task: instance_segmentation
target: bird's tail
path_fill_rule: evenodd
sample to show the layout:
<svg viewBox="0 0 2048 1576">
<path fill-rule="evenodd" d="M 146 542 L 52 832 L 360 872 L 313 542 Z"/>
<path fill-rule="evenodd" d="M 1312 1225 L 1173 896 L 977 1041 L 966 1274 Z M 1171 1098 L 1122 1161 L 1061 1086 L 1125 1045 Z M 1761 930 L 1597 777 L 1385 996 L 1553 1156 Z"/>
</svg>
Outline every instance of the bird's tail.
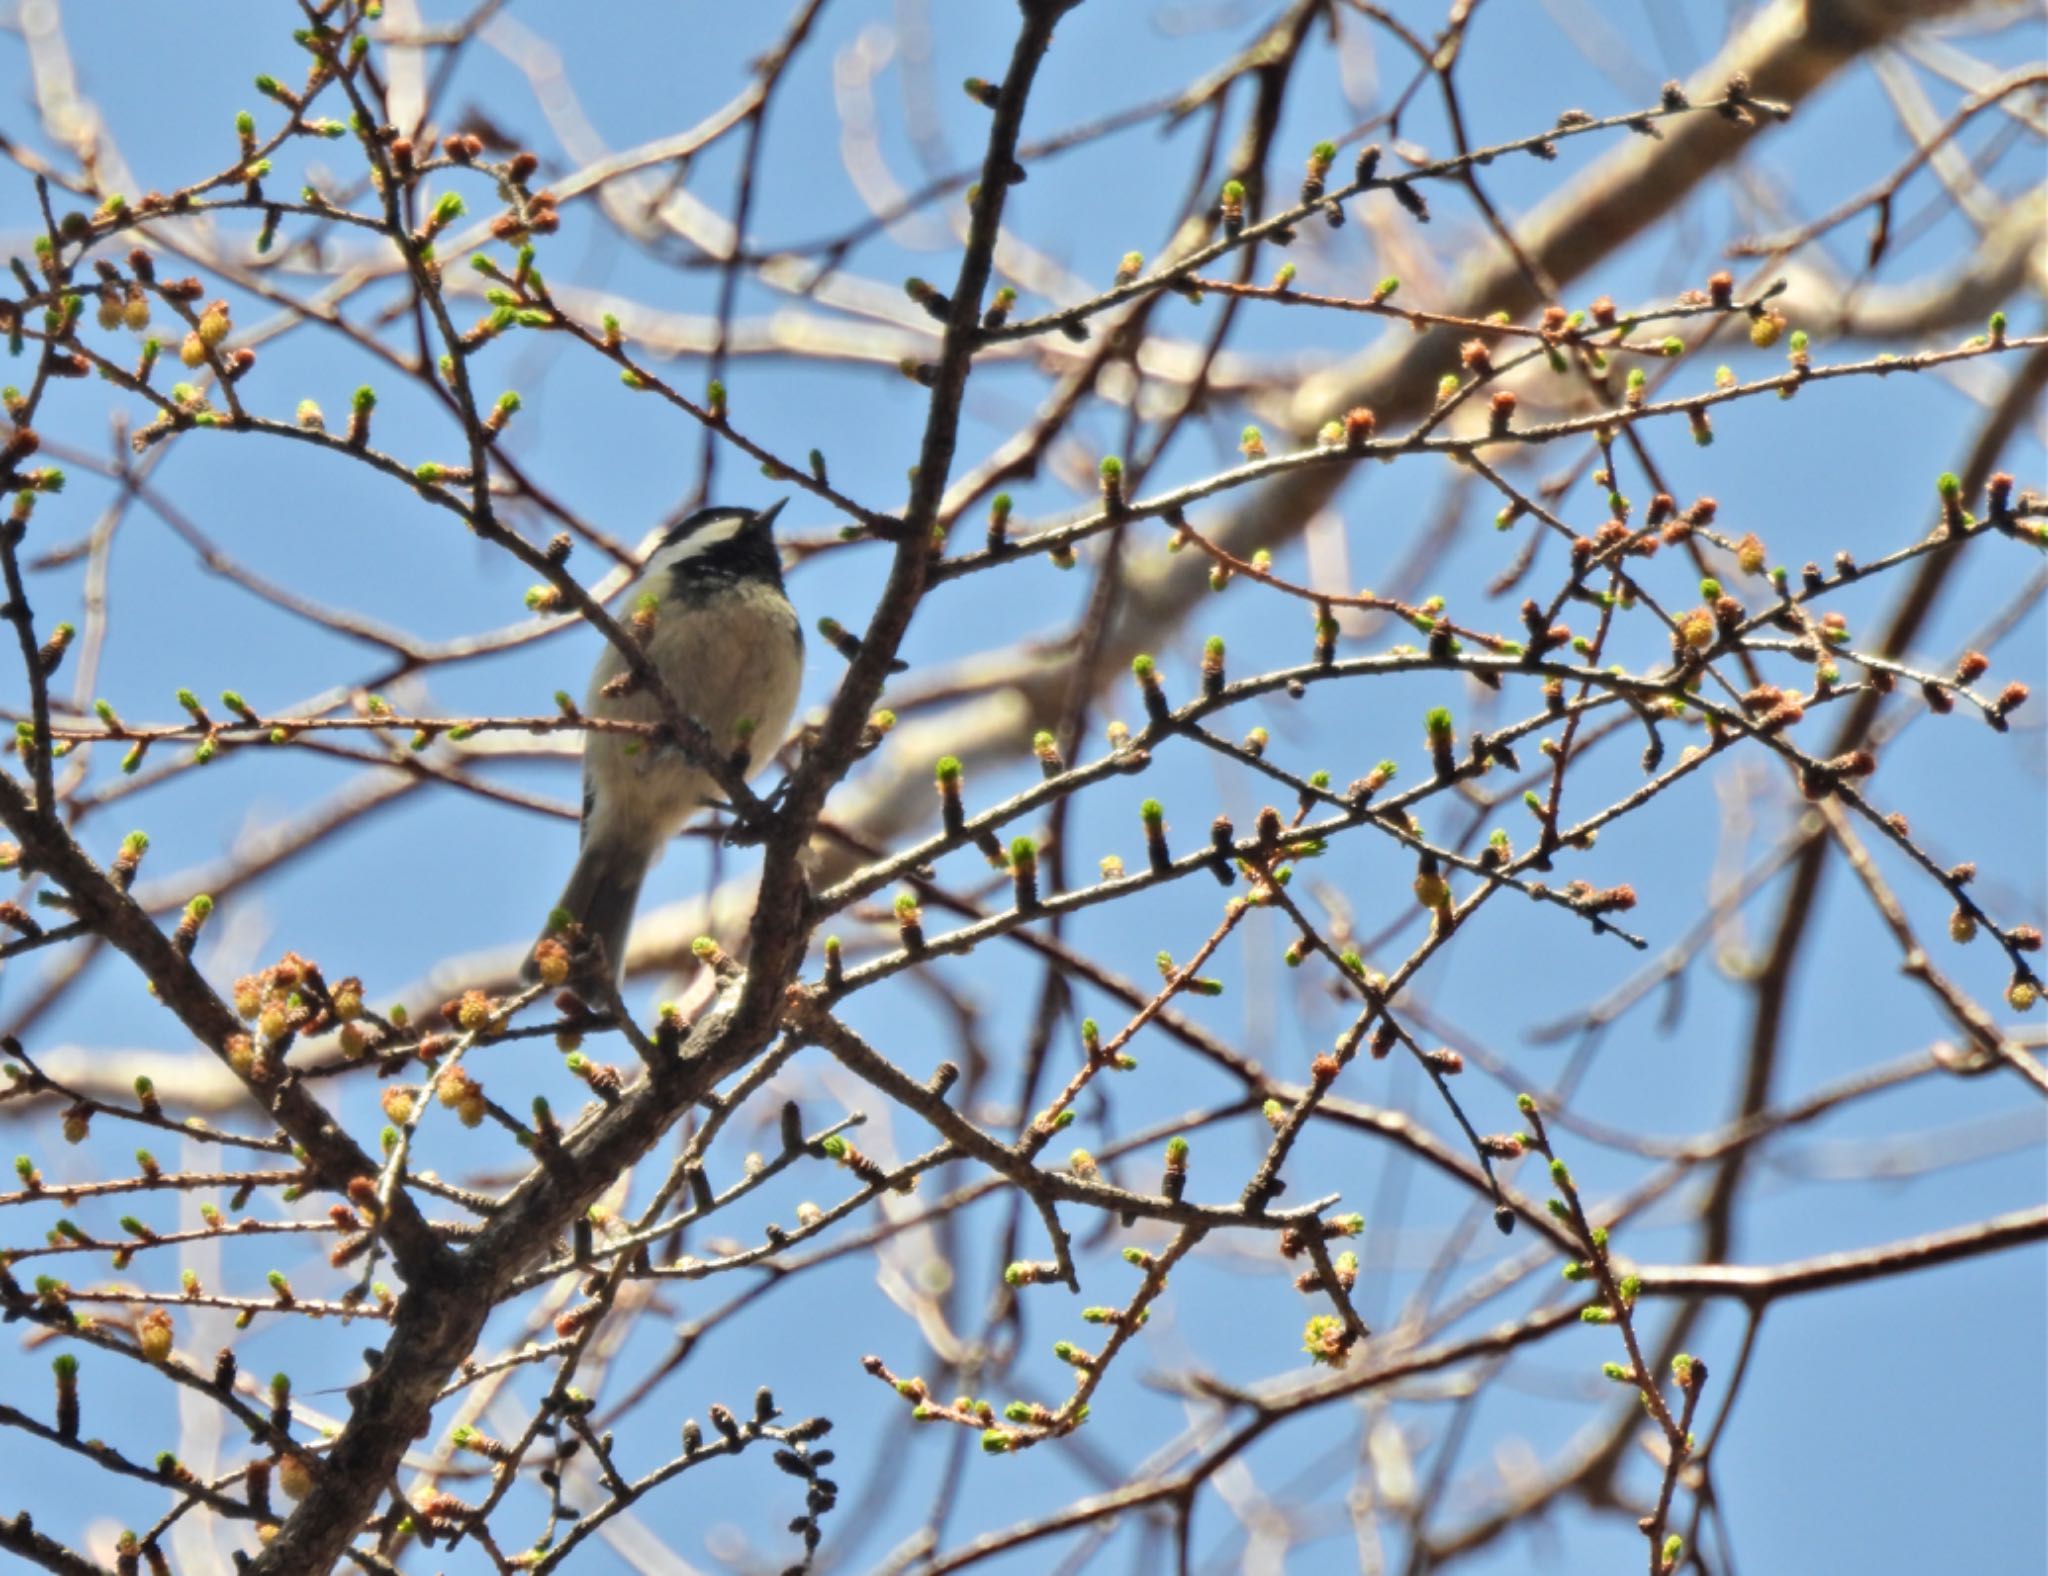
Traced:
<svg viewBox="0 0 2048 1576">
<path fill-rule="evenodd" d="M 620 975 L 639 891 L 651 860 L 644 849 L 595 840 L 585 843 L 555 909 L 580 925 L 586 946 L 593 942 L 602 946 L 605 964 L 614 980 Z M 538 967 L 531 953 L 522 969 L 522 977 L 531 980 L 538 977 Z"/>
</svg>

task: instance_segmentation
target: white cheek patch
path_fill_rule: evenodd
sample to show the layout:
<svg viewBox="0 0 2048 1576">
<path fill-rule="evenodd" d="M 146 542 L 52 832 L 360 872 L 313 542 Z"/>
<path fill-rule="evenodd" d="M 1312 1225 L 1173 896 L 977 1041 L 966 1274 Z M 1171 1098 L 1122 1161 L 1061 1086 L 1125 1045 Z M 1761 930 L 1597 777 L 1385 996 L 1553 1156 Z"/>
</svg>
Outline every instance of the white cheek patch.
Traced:
<svg viewBox="0 0 2048 1576">
<path fill-rule="evenodd" d="M 690 534 L 680 546 L 685 556 L 693 556 L 697 553 L 731 540 L 746 526 L 746 520 L 735 517 L 726 517 L 708 523 Z"/>
<path fill-rule="evenodd" d="M 737 517 L 728 517 L 712 521 L 696 529 L 683 541 L 663 547 L 647 562 L 646 573 L 670 570 L 730 541 L 746 528 L 747 520 Z"/>
</svg>

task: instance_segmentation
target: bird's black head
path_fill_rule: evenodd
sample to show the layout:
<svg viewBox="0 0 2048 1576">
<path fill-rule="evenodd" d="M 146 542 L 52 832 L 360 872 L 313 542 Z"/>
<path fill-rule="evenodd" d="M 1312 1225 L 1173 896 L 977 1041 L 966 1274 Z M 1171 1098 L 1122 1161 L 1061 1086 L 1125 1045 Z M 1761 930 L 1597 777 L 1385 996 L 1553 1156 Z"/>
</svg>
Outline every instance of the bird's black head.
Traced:
<svg viewBox="0 0 2048 1576">
<path fill-rule="evenodd" d="M 781 565 L 771 526 L 787 500 L 780 500 L 761 511 L 730 507 L 708 507 L 695 512 L 670 529 L 646 565 L 650 574 L 666 571 L 671 578 L 673 594 L 686 595 L 699 588 L 707 590 L 738 580 L 755 580 L 781 585 Z"/>
</svg>

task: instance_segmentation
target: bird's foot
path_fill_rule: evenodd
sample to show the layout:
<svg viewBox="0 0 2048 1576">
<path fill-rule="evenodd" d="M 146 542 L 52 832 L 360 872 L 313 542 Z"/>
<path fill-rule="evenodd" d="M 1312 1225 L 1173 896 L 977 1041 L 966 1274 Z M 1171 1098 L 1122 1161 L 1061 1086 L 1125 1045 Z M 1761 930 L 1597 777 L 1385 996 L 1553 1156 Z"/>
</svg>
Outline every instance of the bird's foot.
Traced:
<svg viewBox="0 0 2048 1576">
<path fill-rule="evenodd" d="M 718 808 L 729 814 L 731 819 L 723 835 L 724 844 L 736 847 L 758 846 L 766 841 L 778 818 L 780 809 L 790 787 L 791 779 L 786 775 L 767 795 L 757 797 L 753 805 L 744 809 L 728 804 L 718 804 Z"/>
</svg>

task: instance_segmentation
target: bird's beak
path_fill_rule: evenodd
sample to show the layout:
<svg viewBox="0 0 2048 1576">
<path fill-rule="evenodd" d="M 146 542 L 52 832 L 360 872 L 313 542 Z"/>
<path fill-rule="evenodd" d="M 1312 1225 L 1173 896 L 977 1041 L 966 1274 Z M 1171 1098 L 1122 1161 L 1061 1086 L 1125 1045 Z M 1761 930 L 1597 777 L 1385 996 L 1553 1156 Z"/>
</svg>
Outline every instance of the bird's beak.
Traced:
<svg viewBox="0 0 2048 1576">
<path fill-rule="evenodd" d="M 776 501 L 763 510 L 757 512 L 754 518 L 752 528 L 763 535 L 771 535 L 774 522 L 789 500 L 785 497 Z"/>
</svg>

